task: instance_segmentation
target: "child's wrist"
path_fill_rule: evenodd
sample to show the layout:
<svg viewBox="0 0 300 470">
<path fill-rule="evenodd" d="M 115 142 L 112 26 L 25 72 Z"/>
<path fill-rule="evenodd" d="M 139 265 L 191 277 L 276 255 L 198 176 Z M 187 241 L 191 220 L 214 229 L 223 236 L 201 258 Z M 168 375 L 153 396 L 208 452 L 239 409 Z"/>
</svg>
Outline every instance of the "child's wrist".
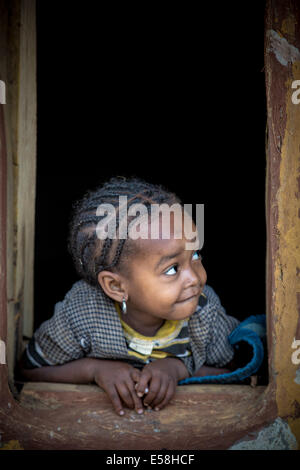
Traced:
<svg viewBox="0 0 300 470">
<path fill-rule="evenodd" d="M 91 383 L 96 382 L 99 380 L 100 365 L 101 359 L 100 360 L 96 358 L 87 358 L 86 371 L 86 373 Z"/>
<path fill-rule="evenodd" d="M 181 359 L 179 358 L 173 357 L 175 358 L 167 358 L 171 360 L 172 360 L 175 366 L 174 368 L 176 376 L 175 378 L 177 382 L 186 378 L 189 377 L 189 373 L 185 365 Z"/>
<path fill-rule="evenodd" d="M 178 371 L 178 376 L 177 381 L 183 380 L 184 379 L 190 376 L 189 372 L 183 361 L 180 359 L 178 359 L 179 364 Z"/>
</svg>

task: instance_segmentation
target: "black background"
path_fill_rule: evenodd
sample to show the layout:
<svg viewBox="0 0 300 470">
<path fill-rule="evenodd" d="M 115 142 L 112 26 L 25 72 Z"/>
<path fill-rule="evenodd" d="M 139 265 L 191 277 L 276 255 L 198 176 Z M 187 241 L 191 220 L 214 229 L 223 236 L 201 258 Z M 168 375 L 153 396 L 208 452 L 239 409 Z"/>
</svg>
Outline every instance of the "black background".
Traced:
<svg viewBox="0 0 300 470">
<path fill-rule="evenodd" d="M 265 133 L 266 119 L 264 61 L 264 1 L 249 4 L 226 2 L 193 5 L 181 4 L 162 8 L 162 4 L 112 4 L 110 11 L 98 8 L 103 2 L 39 2 L 37 10 L 37 43 L 38 125 L 35 266 L 35 327 L 52 315 L 54 303 L 62 299 L 67 291 L 77 279 L 67 248 L 68 223 L 72 202 L 109 177 L 115 175 L 136 175 L 152 182 L 163 184 L 177 193 L 184 203 L 205 203 L 205 238 L 202 253 L 209 284 L 215 289 L 228 313 L 242 319 L 252 314 L 265 313 L 265 267 L 266 245 L 265 212 Z"/>
</svg>

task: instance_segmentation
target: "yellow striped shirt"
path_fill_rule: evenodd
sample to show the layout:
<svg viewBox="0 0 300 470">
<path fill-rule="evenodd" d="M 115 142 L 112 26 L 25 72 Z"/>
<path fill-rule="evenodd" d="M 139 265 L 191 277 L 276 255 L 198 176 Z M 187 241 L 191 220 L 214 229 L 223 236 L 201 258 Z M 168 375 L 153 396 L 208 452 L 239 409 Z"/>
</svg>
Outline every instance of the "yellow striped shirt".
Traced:
<svg viewBox="0 0 300 470">
<path fill-rule="evenodd" d="M 191 354 L 190 347 L 190 342 L 188 330 L 188 320 L 166 320 L 164 323 L 154 336 L 151 337 L 140 334 L 124 322 L 122 318 L 119 305 L 115 303 L 116 308 L 120 319 L 127 345 L 129 355 L 136 357 L 146 362 L 150 362 L 150 358 L 157 359 L 161 359 L 167 357 L 186 357 Z"/>
</svg>

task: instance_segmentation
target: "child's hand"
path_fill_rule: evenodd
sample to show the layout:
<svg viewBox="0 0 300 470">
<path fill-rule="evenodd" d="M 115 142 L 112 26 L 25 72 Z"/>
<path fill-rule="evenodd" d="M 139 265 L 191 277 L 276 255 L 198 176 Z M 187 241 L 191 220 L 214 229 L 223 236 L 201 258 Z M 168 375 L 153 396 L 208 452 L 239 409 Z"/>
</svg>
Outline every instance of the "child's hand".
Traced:
<svg viewBox="0 0 300 470">
<path fill-rule="evenodd" d="M 138 413 L 143 413 L 144 410 L 141 398 L 138 397 L 135 388 L 135 383 L 139 380 L 141 372 L 129 364 L 124 362 L 113 360 L 98 360 L 95 366 L 94 373 L 94 380 L 107 394 L 112 402 L 115 410 L 119 415 L 123 415 L 124 413 L 122 402 L 129 408 L 135 408 Z"/>
<path fill-rule="evenodd" d="M 175 394 L 176 388 L 178 381 L 189 375 L 183 363 L 179 360 L 175 358 L 166 358 L 164 359 L 159 359 L 146 365 L 142 370 L 140 379 L 136 385 L 136 390 L 139 397 L 144 397 L 143 402 L 145 406 L 150 406 L 157 411 L 165 407 Z"/>
</svg>

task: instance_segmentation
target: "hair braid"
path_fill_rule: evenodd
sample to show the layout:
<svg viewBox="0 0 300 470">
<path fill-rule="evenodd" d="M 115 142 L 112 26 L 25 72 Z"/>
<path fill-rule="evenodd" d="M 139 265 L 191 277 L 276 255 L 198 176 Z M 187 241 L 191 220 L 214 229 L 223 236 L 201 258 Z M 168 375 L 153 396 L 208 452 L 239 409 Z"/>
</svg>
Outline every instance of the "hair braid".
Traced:
<svg viewBox="0 0 300 470">
<path fill-rule="evenodd" d="M 102 270 L 103 270 L 107 267 L 106 264 L 106 260 L 110 249 L 112 244 L 112 239 L 108 238 L 107 237 L 104 241 L 102 250 L 100 258 L 95 260 L 95 274 L 97 274 Z"/>
<path fill-rule="evenodd" d="M 119 241 L 114 258 L 110 266 L 109 266 L 110 268 L 115 267 L 118 263 L 120 259 L 123 248 L 126 240 L 124 239 L 123 239 Z"/>
<path fill-rule="evenodd" d="M 116 222 L 116 230 L 119 230 L 122 216 L 119 212 L 119 196 L 127 196 L 127 207 L 137 203 L 142 203 L 148 208 L 153 204 L 160 204 L 165 203 L 172 204 L 176 202 L 180 202 L 176 196 L 159 185 L 155 185 L 144 181 L 138 178 L 113 177 L 95 190 L 88 191 L 81 200 L 74 203 L 69 225 L 69 230 L 68 247 L 74 263 L 76 270 L 80 277 L 84 279 L 92 285 L 99 286 L 97 278 L 98 273 L 105 269 L 111 269 L 118 268 L 122 262 L 131 252 L 130 245 L 127 239 L 112 239 L 108 237 L 104 240 L 100 240 L 97 236 L 96 229 L 97 225 L 101 219 L 96 213 L 97 209 L 100 204 L 108 203 L 113 205 L 118 216 Z"/>
</svg>

